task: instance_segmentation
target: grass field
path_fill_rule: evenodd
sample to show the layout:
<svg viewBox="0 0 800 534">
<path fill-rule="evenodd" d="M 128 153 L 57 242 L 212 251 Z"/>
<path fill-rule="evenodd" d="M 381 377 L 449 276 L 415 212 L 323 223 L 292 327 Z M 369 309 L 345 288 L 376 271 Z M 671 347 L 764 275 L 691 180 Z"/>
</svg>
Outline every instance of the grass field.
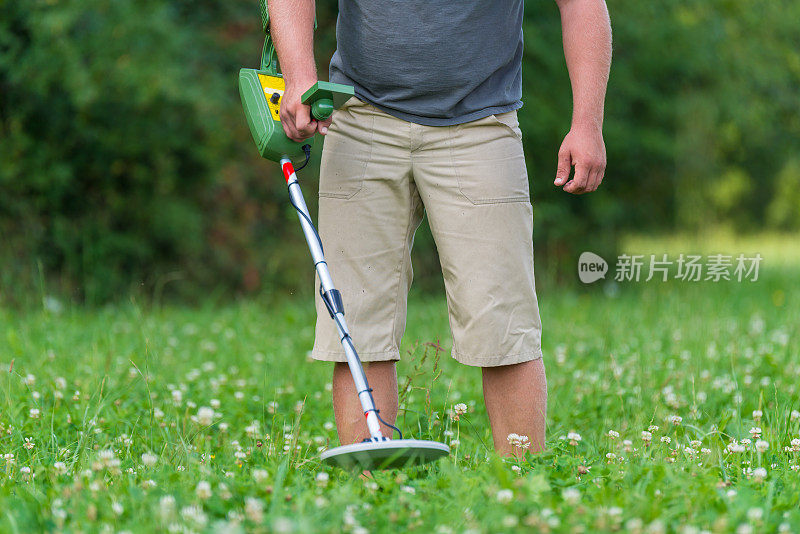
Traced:
<svg viewBox="0 0 800 534">
<path fill-rule="evenodd" d="M 800 278 L 797 263 L 772 261 L 768 256 L 757 282 L 639 282 L 583 291 L 542 288 L 540 292 L 549 387 L 548 446 L 546 453 L 517 460 L 499 459 L 486 447 L 491 441 L 481 395 L 479 370 L 463 367 L 425 343 L 438 340 L 449 347 L 446 309 L 441 299 L 415 297 L 411 302 L 401 382 L 403 398 L 400 426 L 414 437 L 449 441 L 453 455 L 429 468 L 375 473 L 369 481 L 320 465 L 318 451 L 336 444 L 328 387 L 330 367 L 307 359 L 313 336 L 313 308 L 305 299 L 269 305 L 259 300 L 195 309 L 148 309 L 132 303 L 91 311 L 58 306 L 55 302 L 25 313 L 0 309 L 0 531 L 346 532 L 604 532 L 800 532 L 800 341 Z M 660 254 L 659 243 L 633 239 L 633 247 Z M 461 402 L 469 409 L 455 421 L 452 409 Z"/>
</svg>

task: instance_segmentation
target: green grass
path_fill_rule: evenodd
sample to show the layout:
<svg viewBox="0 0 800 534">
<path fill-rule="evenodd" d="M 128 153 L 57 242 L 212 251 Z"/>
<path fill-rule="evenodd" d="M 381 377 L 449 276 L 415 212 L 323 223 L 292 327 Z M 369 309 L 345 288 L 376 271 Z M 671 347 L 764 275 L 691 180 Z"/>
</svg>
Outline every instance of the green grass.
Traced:
<svg viewBox="0 0 800 534">
<path fill-rule="evenodd" d="M 270 306 L 257 299 L 219 307 L 146 309 L 133 303 L 93 311 L 52 305 L 23 313 L 0 309 L 0 532 L 128 530 L 132 531 L 389 532 L 416 530 L 422 532 L 604 531 L 657 532 L 800 530 L 800 452 L 784 451 L 798 435 L 800 420 L 790 415 L 798 403 L 800 298 L 796 265 L 766 262 L 758 282 L 622 284 L 606 291 L 540 288 L 545 354 L 549 383 L 548 452 L 516 461 L 499 459 L 485 445 L 491 443 L 477 369 L 461 366 L 423 343 L 439 339 L 449 347 L 446 309 L 441 299 L 415 297 L 411 302 L 402 375 L 412 378 L 400 418 L 402 429 L 415 437 L 450 441 L 454 455 L 428 468 L 375 473 L 371 481 L 321 466 L 317 451 L 336 444 L 328 393 L 329 365 L 307 360 L 313 336 L 313 308 L 304 299 Z M 741 452 L 728 452 L 730 440 L 750 438 L 750 428 L 759 426 L 770 448 L 759 453 L 752 442 Z M 456 422 L 449 415 L 454 404 L 464 402 L 470 410 Z M 639 241 L 640 250 L 660 254 L 659 243 Z M 212 424 L 197 417 L 200 408 L 213 406 Z M 647 447 L 641 433 L 653 425 L 652 441 Z M 565 436 L 572 431 L 582 436 L 573 446 Z M 683 419 L 677 426 L 666 419 L 675 414 Z M 764 480 L 752 472 L 766 468 Z M 156 462 L 145 466 L 145 452 Z"/>
</svg>

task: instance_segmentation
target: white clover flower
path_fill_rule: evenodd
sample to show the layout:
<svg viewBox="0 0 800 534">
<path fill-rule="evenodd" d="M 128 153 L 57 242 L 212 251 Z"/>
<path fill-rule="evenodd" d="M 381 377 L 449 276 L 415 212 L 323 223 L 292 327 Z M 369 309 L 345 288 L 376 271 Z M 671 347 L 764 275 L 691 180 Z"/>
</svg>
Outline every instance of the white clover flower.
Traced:
<svg viewBox="0 0 800 534">
<path fill-rule="evenodd" d="M 567 487 L 562 492 L 562 497 L 566 503 L 572 505 L 576 505 L 580 500 L 581 495 L 579 490 L 572 487 Z"/>
<path fill-rule="evenodd" d="M 521 471 L 521 467 L 517 465 L 512 465 L 510 469 L 516 473 L 520 473 Z"/>
<path fill-rule="evenodd" d="M 454 411 L 454 412 L 457 416 L 464 415 L 467 411 L 467 405 L 463 403 L 458 403 L 453 407 Z"/>
<path fill-rule="evenodd" d="M 66 380 L 62 377 L 56 377 L 54 383 L 55 381 L 55 386 L 57 390 L 63 390 L 65 389 L 67 384 Z"/>
<path fill-rule="evenodd" d="M 113 513 L 118 516 L 122 514 L 124 512 L 124 508 L 122 504 L 117 501 L 113 501 L 111 507 Z"/>
<path fill-rule="evenodd" d="M 222 403 L 218 400 L 220 399 L 211 399 L 209 403 L 212 408 L 215 409 L 215 410 L 220 408 L 221 404 Z"/>
<path fill-rule="evenodd" d="M 791 449 L 794 451 L 800 451 L 800 439 L 796 438 L 791 440 Z"/>
<path fill-rule="evenodd" d="M 206 515 L 203 511 L 201 507 L 197 505 L 190 505 L 182 508 L 180 513 L 184 520 L 193 523 L 198 526 L 203 527 L 206 525 L 208 519 Z"/>
<path fill-rule="evenodd" d="M 109 449 L 104 449 L 99 451 L 97 456 L 99 460 L 103 466 L 107 466 L 111 464 L 115 458 L 115 454 L 113 450 Z"/>
<path fill-rule="evenodd" d="M 514 496 L 512 489 L 502 489 L 497 492 L 496 497 L 497 501 L 503 504 L 506 504 L 512 501 Z"/>
<path fill-rule="evenodd" d="M 208 500 L 212 495 L 212 491 L 210 483 L 206 481 L 200 481 L 197 485 L 195 490 L 196 496 L 202 500 Z"/>
<path fill-rule="evenodd" d="M 644 527 L 644 523 L 642 519 L 638 518 L 631 518 L 625 522 L 625 531 L 632 533 L 639 533 L 643 532 Z"/>
<path fill-rule="evenodd" d="M 766 469 L 762 467 L 758 467 L 760 468 L 756 468 L 753 472 L 753 479 L 757 482 L 761 483 L 762 482 L 767 478 L 768 474 Z"/>
<path fill-rule="evenodd" d="M 576 432 L 572 431 L 567 434 L 567 439 L 569 440 L 569 444 L 572 446 L 577 446 L 578 442 L 582 441 L 582 439 L 581 435 Z"/>
<path fill-rule="evenodd" d="M 164 417 L 164 413 L 161 409 L 157 408 L 154 408 L 153 413 L 155 419 L 159 420 L 163 418 Z"/>
<path fill-rule="evenodd" d="M 646 443 L 644 444 L 648 444 L 651 442 L 652 438 L 652 433 L 649 431 L 642 431 L 641 434 L 641 439 Z"/>
<path fill-rule="evenodd" d="M 679 426 L 682 421 L 682 417 L 677 415 L 672 415 L 668 417 L 668 421 L 674 426 Z"/>
<path fill-rule="evenodd" d="M 517 526 L 519 522 L 519 518 L 515 515 L 506 515 L 502 520 L 503 527 L 508 528 L 513 528 Z"/>
<path fill-rule="evenodd" d="M 694 449 L 699 449 L 702 445 L 702 441 L 698 440 L 692 440 L 691 439 L 690 444 Z"/>
<path fill-rule="evenodd" d="M 798 419 L 800 419 L 800 411 L 796 410 L 792 410 L 791 414 L 790 415 L 790 421 L 794 422 L 795 421 Z"/>
<path fill-rule="evenodd" d="M 30 418 L 34 419 L 38 419 L 40 416 L 40 410 L 36 408 L 34 408 L 29 410 L 29 414 Z"/>
<path fill-rule="evenodd" d="M 758 422 L 760 421 L 763 415 L 763 412 L 760 410 L 755 410 L 752 412 L 752 416 L 755 421 Z"/>
<path fill-rule="evenodd" d="M 512 433 L 507 436 L 508 443 L 513 446 L 521 448 L 526 449 L 530 446 L 530 442 L 528 436 Z"/>
<path fill-rule="evenodd" d="M 23 379 L 23 383 L 28 386 L 32 386 L 35 385 L 36 380 L 35 376 L 31 374 L 27 374 Z"/>
<path fill-rule="evenodd" d="M 762 429 L 759 427 L 751 427 L 750 431 L 749 432 L 751 435 L 753 439 L 757 439 L 761 437 Z"/>
<path fill-rule="evenodd" d="M 28 437 L 24 438 L 24 443 L 23 445 L 25 449 L 29 450 L 33 449 L 35 445 L 34 441 L 32 437 Z"/>
<path fill-rule="evenodd" d="M 325 472 L 320 472 L 316 475 L 315 479 L 320 486 L 324 486 L 328 484 L 329 478 L 329 474 Z"/>
<path fill-rule="evenodd" d="M 659 426 L 655 425 L 651 425 L 648 427 L 648 431 L 652 433 L 655 432 L 656 432 L 659 430 Z"/>
<path fill-rule="evenodd" d="M 648 525 L 646 530 L 647 534 L 665 534 L 667 531 L 666 527 L 662 521 L 658 519 L 655 519 Z"/>
<path fill-rule="evenodd" d="M 141 455 L 141 459 L 143 464 L 147 467 L 155 466 L 158 460 L 158 457 L 152 453 L 146 452 Z"/>
<path fill-rule="evenodd" d="M 748 509 L 747 513 L 747 517 L 749 521 L 753 522 L 757 522 L 762 520 L 764 515 L 764 510 L 761 508 L 756 507 Z"/>
<path fill-rule="evenodd" d="M 178 389 L 174 389 L 171 393 L 172 398 L 174 406 L 180 406 L 182 403 L 183 395 L 182 397 L 182 392 Z"/>
<path fill-rule="evenodd" d="M 257 483 L 261 483 L 265 481 L 269 478 L 269 474 L 266 470 L 262 469 L 255 469 L 252 474 L 252 475 L 254 479 Z"/>
<path fill-rule="evenodd" d="M 211 408 L 203 406 L 198 409 L 197 416 L 197 421 L 200 425 L 204 426 L 208 426 L 212 424 L 215 414 L 214 410 Z"/>
<path fill-rule="evenodd" d="M 607 437 L 608 437 L 613 440 L 614 439 L 619 438 L 620 434 L 617 431 L 613 430 L 608 430 L 607 435 L 606 433 Z"/>
<path fill-rule="evenodd" d="M 56 472 L 60 475 L 62 475 L 66 473 L 67 469 L 67 467 L 65 463 L 61 461 L 60 461 L 53 463 L 53 466 Z"/>
<path fill-rule="evenodd" d="M 143 487 L 146 489 L 151 489 L 157 487 L 157 483 L 153 480 L 151 479 L 147 479 L 142 482 Z"/>
<path fill-rule="evenodd" d="M 615 453 L 609 452 L 610 453 L 606 453 L 605 457 L 609 460 L 612 461 L 616 459 L 617 457 Z"/>
<path fill-rule="evenodd" d="M 626 439 L 624 440 L 623 441 L 623 447 L 625 451 L 625 452 L 630 453 L 633 451 L 633 442 L 630 440 Z"/>
<path fill-rule="evenodd" d="M 228 486 L 224 483 L 220 483 L 218 487 L 218 491 L 220 498 L 226 501 L 231 499 L 233 495 Z"/>
<path fill-rule="evenodd" d="M 733 440 L 727 445 L 726 449 L 731 453 L 742 453 L 746 451 L 746 447 L 743 445 Z"/>
<path fill-rule="evenodd" d="M 755 446 L 756 450 L 760 453 L 764 453 L 765 451 L 769 449 L 769 444 L 767 441 L 763 440 L 757 440 L 755 444 Z"/>
<path fill-rule="evenodd" d="M 400 487 L 400 489 L 404 492 L 413 495 L 417 492 L 416 491 L 414 487 L 406 485 Z"/>
<path fill-rule="evenodd" d="M 660 439 L 661 442 L 667 444 L 668 444 L 671 442 L 671 438 L 668 436 L 662 436 Z"/>
</svg>

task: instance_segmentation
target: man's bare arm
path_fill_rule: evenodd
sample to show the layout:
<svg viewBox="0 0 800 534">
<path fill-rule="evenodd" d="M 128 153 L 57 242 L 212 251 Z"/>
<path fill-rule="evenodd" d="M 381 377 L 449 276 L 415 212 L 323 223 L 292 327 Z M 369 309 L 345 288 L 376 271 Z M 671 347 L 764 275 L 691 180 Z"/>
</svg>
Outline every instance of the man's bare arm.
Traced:
<svg viewBox="0 0 800 534">
<path fill-rule="evenodd" d="M 570 78 L 573 96 L 573 110 L 571 127 L 561 146 L 558 156 L 558 168 L 554 184 L 571 193 L 579 194 L 596 190 L 603 178 L 606 164 L 606 153 L 602 133 L 604 102 L 611 60 L 611 28 L 605 0 L 556 0 L 561 13 L 564 51 Z M 572 180 L 568 181 L 572 165 L 576 168 Z"/>
<path fill-rule="evenodd" d="M 296 141 L 301 141 L 312 136 L 318 131 L 325 135 L 330 121 L 315 121 L 310 114 L 310 107 L 301 103 L 301 95 L 317 81 L 316 67 L 313 50 L 313 31 L 315 15 L 315 0 L 269 0 L 270 29 L 286 86 L 282 99 L 280 113 L 282 125 L 287 136 Z"/>
</svg>

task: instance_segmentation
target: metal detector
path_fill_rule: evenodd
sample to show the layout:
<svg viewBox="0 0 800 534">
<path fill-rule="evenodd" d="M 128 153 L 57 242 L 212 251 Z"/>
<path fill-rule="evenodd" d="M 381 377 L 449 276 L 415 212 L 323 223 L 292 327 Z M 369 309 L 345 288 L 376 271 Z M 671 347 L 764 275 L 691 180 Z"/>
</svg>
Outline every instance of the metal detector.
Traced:
<svg viewBox="0 0 800 534">
<path fill-rule="evenodd" d="M 399 429 L 383 421 L 376 406 L 365 374 L 346 323 L 341 295 L 335 288 L 324 257 L 322 242 L 309 214 L 292 161 L 304 157 L 303 167 L 308 162 L 313 144 L 313 138 L 301 143 L 290 140 L 284 133 L 279 114 L 285 81 L 279 71 L 274 47 L 269 32 L 269 17 L 266 0 L 260 0 L 263 28 L 266 34 L 260 69 L 241 69 L 239 76 L 239 88 L 245 115 L 259 153 L 265 158 L 280 163 L 288 188 L 290 202 L 297 212 L 320 283 L 320 294 L 337 329 L 365 418 L 370 437 L 361 443 L 349 444 L 324 451 L 321 455 L 323 462 L 344 468 L 364 470 L 398 468 L 427 463 L 448 455 L 451 451 L 447 445 L 433 441 L 403 439 Z M 302 95 L 301 101 L 311 106 L 311 114 L 317 120 L 325 120 L 354 93 L 353 87 L 326 82 L 318 82 Z M 393 439 L 382 434 L 381 424 L 398 432 L 400 439 Z"/>
</svg>

